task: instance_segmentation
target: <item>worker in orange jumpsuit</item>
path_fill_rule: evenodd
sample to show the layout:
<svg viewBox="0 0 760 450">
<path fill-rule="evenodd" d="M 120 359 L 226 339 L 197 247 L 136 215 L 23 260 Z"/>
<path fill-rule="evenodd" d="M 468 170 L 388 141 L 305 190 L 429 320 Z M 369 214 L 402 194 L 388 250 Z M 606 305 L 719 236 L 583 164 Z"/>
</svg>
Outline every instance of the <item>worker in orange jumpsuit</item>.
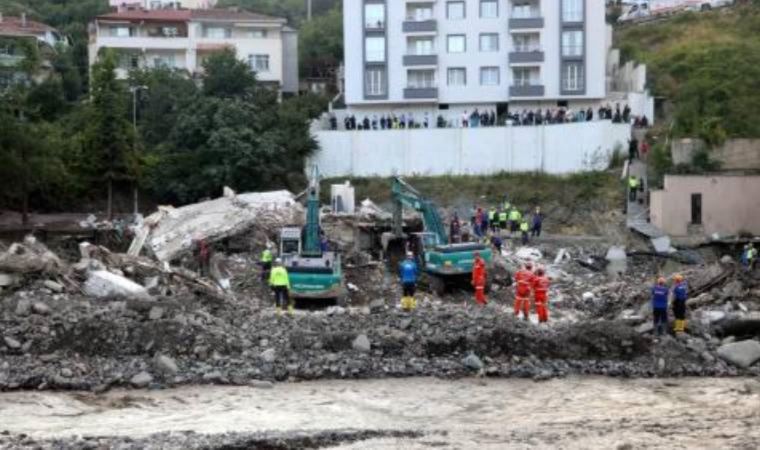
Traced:
<svg viewBox="0 0 760 450">
<path fill-rule="evenodd" d="M 539 323 L 544 323 L 548 322 L 548 311 L 547 307 L 548 299 L 548 294 L 550 283 L 548 276 L 545 274 L 545 270 L 540 266 L 536 271 L 536 272 L 533 282 L 533 289 L 536 312 L 538 316 Z"/>
<path fill-rule="evenodd" d="M 485 289 L 487 280 L 486 266 L 484 261 L 481 257 L 479 253 L 475 253 L 475 258 L 472 275 L 472 285 L 475 290 L 475 300 L 478 305 L 482 307 L 486 305 L 487 301 L 485 293 Z"/>
<path fill-rule="evenodd" d="M 514 274 L 515 288 L 514 314 L 517 318 L 522 311 L 526 320 L 529 320 L 530 304 L 530 298 L 533 287 L 533 281 L 535 276 L 533 272 L 533 266 L 531 262 L 527 262 L 521 270 Z"/>
</svg>

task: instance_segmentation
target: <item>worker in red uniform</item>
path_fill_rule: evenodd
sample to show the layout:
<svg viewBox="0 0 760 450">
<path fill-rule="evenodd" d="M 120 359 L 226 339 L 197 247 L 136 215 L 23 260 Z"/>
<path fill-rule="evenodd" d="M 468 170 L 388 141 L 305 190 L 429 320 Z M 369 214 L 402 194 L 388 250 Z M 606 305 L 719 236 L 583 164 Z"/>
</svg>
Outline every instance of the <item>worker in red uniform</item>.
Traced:
<svg viewBox="0 0 760 450">
<path fill-rule="evenodd" d="M 518 316 L 522 310 L 525 320 L 529 320 L 530 302 L 530 298 L 533 287 L 533 281 L 535 276 L 533 272 L 533 265 L 531 262 L 527 262 L 521 270 L 514 274 L 515 288 L 515 293 L 514 312 L 515 316 Z"/>
<path fill-rule="evenodd" d="M 475 290 L 475 300 L 478 305 L 482 307 L 486 305 L 487 303 L 485 292 L 486 283 L 487 279 L 486 266 L 484 261 L 481 257 L 479 253 L 475 253 L 475 258 L 472 275 L 472 284 Z"/>
<path fill-rule="evenodd" d="M 539 323 L 544 323 L 548 322 L 548 311 L 547 307 L 548 299 L 548 294 L 550 283 L 549 279 L 545 272 L 544 268 L 541 267 L 537 268 L 533 282 L 533 289 L 536 312 L 538 316 Z"/>
</svg>

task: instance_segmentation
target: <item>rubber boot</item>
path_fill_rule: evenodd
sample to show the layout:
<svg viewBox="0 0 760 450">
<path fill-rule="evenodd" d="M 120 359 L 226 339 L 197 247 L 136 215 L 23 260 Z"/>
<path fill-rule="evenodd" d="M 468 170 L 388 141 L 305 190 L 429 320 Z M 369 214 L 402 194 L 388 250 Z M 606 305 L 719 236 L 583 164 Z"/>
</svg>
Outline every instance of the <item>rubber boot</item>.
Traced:
<svg viewBox="0 0 760 450">
<path fill-rule="evenodd" d="M 293 315 L 294 317 L 295 309 L 293 303 L 288 306 L 288 315 L 292 317 Z"/>
<path fill-rule="evenodd" d="M 415 310 L 417 306 L 417 302 L 415 298 L 413 297 L 409 297 L 409 310 L 410 312 Z"/>
<path fill-rule="evenodd" d="M 276 306 L 276 314 L 279 318 L 280 315 L 281 317 L 283 312 L 281 307 L 280 306 Z"/>
<path fill-rule="evenodd" d="M 683 331 L 681 327 L 682 327 L 681 320 L 677 319 L 676 319 L 674 323 L 674 331 L 675 333 L 679 333 Z"/>
</svg>

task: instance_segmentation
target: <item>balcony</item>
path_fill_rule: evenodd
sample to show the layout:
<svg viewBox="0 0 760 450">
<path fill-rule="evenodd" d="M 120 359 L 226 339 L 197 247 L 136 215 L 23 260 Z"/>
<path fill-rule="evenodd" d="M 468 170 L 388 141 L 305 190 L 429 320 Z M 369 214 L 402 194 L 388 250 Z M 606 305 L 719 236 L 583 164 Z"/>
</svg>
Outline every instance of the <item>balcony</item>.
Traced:
<svg viewBox="0 0 760 450">
<path fill-rule="evenodd" d="M 524 85 L 516 85 L 510 86 L 510 97 L 543 97 L 544 95 L 545 89 L 543 85 L 535 84 L 528 84 Z"/>
<path fill-rule="evenodd" d="M 544 52 L 539 49 L 518 49 L 509 53 L 509 64 L 535 63 L 540 63 L 544 62 Z"/>
<path fill-rule="evenodd" d="M 438 56 L 434 54 L 422 55 L 418 55 L 411 54 L 403 56 L 403 66 L 434 66 L 438 64 Z"/>
<path fill-rule="evenodd" d="M 438 99 L 438 87 L 409 87 L 404 89 L 404 99 Z"/>
<path fill-rule="evenodd" d="M 97 38 L 97 46 L 101 47 L 129 49 L 164 49 L 185 50 L 191 47 L 189 39 L 180 37 L 176 38 L 142 37 L 103 37 L 101 36 Z"/>
<path fill-rule="evenodd" d="M 0 54 L 0 67 L 4 67 L 6 68 L 11 67 L 15 67 L 22 63 L 25 59 L 25 56 L 21 55 L 16 55 Z"/>
<path fill-rule="evenodd" d="M 418 21 L 408 20 L 403 22 L 402 27 L 402 31 L 406 33 L 433 33 L 437 32 L 437 24 L 436 20 L 430 20 Z"/>
<path fill-rule="evenodd" d="M 385 22 L 381 20 L 373 21 L 369 20 L 365 22 L 365 30 L 369 32 L 383 32 L 385 29 Z"/>
<path fill-rule="evenodd" d="M 511 30 L 534 29 L 539 29 L 544 28 L 544 18 L 539 16 L 532 17 L 513 17 L 509 19 L 509 26 Z"/>
</svg>

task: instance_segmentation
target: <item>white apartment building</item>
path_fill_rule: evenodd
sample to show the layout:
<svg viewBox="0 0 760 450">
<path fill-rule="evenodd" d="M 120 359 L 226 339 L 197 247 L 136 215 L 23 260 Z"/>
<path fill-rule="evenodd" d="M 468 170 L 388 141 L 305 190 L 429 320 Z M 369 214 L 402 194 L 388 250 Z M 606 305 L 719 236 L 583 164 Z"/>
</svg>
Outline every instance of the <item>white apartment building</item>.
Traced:
<svg viewBox="0 0 760 450">
<path fill-rule="evenodd" d="M 201 74 L 203 62 L 213 53 L 228 48 L 234 49 L 238 57 L 249 64 L 260 82 L 274 86 L 284 93 L 298 93 L 298 55 L 297 32 L 287 26 L 285 19 L 241 11 L 214 9 L 161 9 L 155 10 L 131 9 L 98 16 L 90 28 L 89 64 L 94 64 L 102 48 L 116 49 L 120 55 L 119 77 L 126 78 L 130 69 L 150 67 L 164 67 L 185 70 L 192 76 Z"/>
<path fill-rule="evenodd" d="M 215 0 L 109 0 L 110 6 L 119 10 L 134 9 L 138 8 L 149 9 L 204 9 L 213 8 L 217 1 Z"/>
<path fill-rule="evenodd" d="M 571 108 L 595 104 L 606 98 L 606 57 L 609 44 L 606 31 L 604 0 L 352 0 L 344 2 L 345 98 L 349 109 L 357 112 L 410 111 L 496 109 L 500 112 L 534 107 L 549 108 L 566 105 Z"/>
</svg>

